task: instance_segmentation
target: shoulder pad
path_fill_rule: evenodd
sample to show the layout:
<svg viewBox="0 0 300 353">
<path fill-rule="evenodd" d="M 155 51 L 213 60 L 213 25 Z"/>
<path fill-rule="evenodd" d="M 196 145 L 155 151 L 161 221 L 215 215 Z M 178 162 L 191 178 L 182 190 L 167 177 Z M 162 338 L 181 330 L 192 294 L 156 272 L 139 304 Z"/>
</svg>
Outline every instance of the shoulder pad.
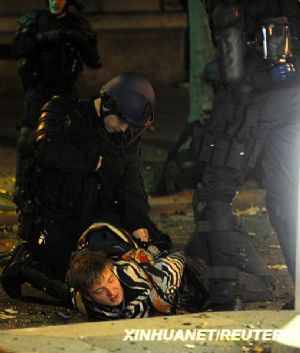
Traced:
<svg viewBox="0 0 300 353">
<path fill-rule="evenodd" d="M 28 12 L 19 19 L 17 25 L 17 30 L 20 31 L 21 31 L 26 28 L 36 24 L 41 13 L 41 11 L 34 10 L 36 11 L 32 11 Z"/>
<path fill-rule="evenodd" d="M 38 142 L 46 138 L 49 141 L 53 140 L 63 131 L 69 126 L 71 125 L 71 121 L 69 113 L 67 108 L 60 96 L 54 96 L 50 101 L 43 106 L 39 119 L 37 128 L 35 134 L 35 141 Z"/>
<path fill-rule="evenodd" d="M 55 95 L 42 107 L 41 112 L 49 111 L 53 112 L 62 113 L 66 113 L 68 112 L 68 108 L 61 97 L 57 95 Z"/>
</svg>

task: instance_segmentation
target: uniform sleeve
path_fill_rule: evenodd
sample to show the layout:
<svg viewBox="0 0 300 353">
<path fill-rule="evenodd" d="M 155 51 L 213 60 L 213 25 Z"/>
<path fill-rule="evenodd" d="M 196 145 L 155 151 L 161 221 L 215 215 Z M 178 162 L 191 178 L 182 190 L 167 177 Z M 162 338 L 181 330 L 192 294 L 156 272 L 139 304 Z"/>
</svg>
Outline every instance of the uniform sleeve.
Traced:
<svg viewBox="0 0 300 353">
<path fill-rule="evenodd" d="M 77 20 L 78 26 L 76 30 L 68 30 L 66 34 L 67 39 L 69 39 L 72 43 L 76 45 L 80 52 L 82 59 L 87 66 L 91 68 L 100 68 L 102 65 L 100 56 L 98 51 L 97 42 L 97 35 L 93 30 L 89 22 L 85 18 L 78 17 Z"/>
<path fill-rule="evenodd" d="M 17 58 L 21 58 L 30 55 L 34 55 L 38 49 L 35 41 L 36 29 L 37 31 L 36 24 L 39 13 L 38 11 L 33 11 L 27 13 L 19 19 L 14 37 L 13 44 L 13 55 Z"/>
<path fill-rule="evenodd" d="M 131 232 L 137 229 L 142 228 L 147 228 L 145 221 L 145 219 L 150 211 L 150 207 L 148 201 L 148 196 L 145 190 L 144 186 L 144 182 L 141 175 L 140 166 L 139 145 L 137 147 L 136 153 L 126 156 L 126 159 L 124 175 L 122 180 L 121 193 L 123 196 L 123 218 L 122 220 L 124 224 L 125 229 Z"/>
<path fill-rule="evenodd" d="M 141 265 L 146 272 L 148 274 L 159 293 L 165 300 L 171 303 L 174 303 L 176 299 L 177 291 L 181 284 L 182 277 L 186 259 L 185 254 L 181 251 L 176 251 L 166 257 L 162 257 L 153 263 L 145 263 Z"/>
<path fill-rule="evenodd" d="M 92 145 L 93 139 L 90 139 L 90 146 L 89 151 L 83 150 L 73 143 L 69 131 L 73 123 L 71 118 L 68 112 L 59 99 L 59 97 L 53 99 L 42 108 L 42 112 L 39 121 L 37 129 L 35 134 L 37 147 L 38 159 L 42 164 L 53 167 L 65 172 L 83 174 L 94 171 L 97 165 L 99 156 L 97 153 L 97 146 Z"/>
</svg>

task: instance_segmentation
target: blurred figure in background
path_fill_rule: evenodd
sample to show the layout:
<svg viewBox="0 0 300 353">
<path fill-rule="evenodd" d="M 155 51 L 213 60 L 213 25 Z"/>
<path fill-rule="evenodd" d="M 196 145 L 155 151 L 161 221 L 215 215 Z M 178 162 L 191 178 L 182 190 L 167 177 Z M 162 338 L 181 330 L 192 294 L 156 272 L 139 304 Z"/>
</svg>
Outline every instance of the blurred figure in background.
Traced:
<svg viewBox="0 0 300 353">
<path fill-rule="evenodd" d="M 75 84 L 83 69 L 83 64 L 96 70 L 102 66 L 97 47 L 97 38 L 88 21 L 82 17 L 69 12 L 69 6 L 74 5 L 80 12 L 82 8 L 75 0 L 48 0 L 48 10 L 36 11 L 31 11 L 22 16 L 18 22 L 17 29 L 14 39 L 14 46 L 13 53 L 15 58 L 24 58 L 19 71 L 25 93 L 24 113 L 17 145 L 18 157 L 16 176 L 16 185 L 21 189 L 24 173 L 28 163 L 32 157 L 34 141 L 33 132 L 36 127 L 41 108 L 54 95 L 59 95 L 70 101 L 77 99 L 77 90 Z"/>
<path fill-rule="evenodd" d="M 263 149 L 264 183 L 267 193 L 267 206 L 271 222 L 277 234 L 291 277 L 295 279 L 295 251 L 296 245 L 298 178 L 300 142 L 300 124 L 299 119 L 300 103 L 298 67 L 299 63 L 300 11 L 299 2 L 295 0 L 254 1 L 240 0 L 208 0 L 203 2 L 209 17 L 213 41 L 218 51 L 218 61 L 222 79 L 216 90 L 211 120 L 206 130 L 198 136 L 198 149 L 196 153 L 198 160 L 205 163 L 205 169 L 195 194 L 195 215 L 197 230 L 187 246 L 188 253 L 200 256 L 209 264 L 216 266 L 226 265 L 237 267 L 241 270 L 266 277 L 267 272 L 248 236 L 232 214 L 232 200 L 243 185 L 245 174 L 253 168 Z"/>
</svg>

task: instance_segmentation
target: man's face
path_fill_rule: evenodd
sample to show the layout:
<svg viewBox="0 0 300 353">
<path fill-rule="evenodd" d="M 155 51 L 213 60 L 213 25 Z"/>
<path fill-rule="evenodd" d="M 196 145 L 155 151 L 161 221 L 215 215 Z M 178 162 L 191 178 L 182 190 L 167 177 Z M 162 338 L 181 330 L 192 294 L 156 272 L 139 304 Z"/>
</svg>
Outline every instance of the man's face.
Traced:
<svg viewBox="0 0 300 353">
<path fill-rule="evenodd" d="M 50 13 L 56 16 L 61 15 L 63 12 L 65 8 L 67 1 L 68 0 L 48 0 L 49 2 L 49 7 Z"/>
<path fill-rule="evenodd" d="M 88 289 L 87 298 L 101 305 L 108 306 L 117 306 L 121 304 L 123 300 L 123 291 L 119 280 L 113 272 L 111 265 L 107 265 L 104 270 L 99 276 L 96 282 Z"/>
<path fill-rule="evenodd" d="M 104 125 L 107 132 L 112 133 L 126 132 L 129 126 L 125 121 L 121 119 L 115 114 L 108 114 L 104 119 Z"/>
</svg>

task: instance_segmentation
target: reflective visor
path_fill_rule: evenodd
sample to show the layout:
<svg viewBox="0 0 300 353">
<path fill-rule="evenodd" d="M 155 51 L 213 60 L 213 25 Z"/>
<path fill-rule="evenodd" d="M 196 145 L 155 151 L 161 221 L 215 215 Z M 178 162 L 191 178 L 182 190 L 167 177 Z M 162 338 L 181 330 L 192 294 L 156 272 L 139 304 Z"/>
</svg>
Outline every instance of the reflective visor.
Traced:
<svg viewBox="0 0 300 353">
<path fill-rule="evenodd" d="M 264 59 L 269 60 L 275 62 L 281 63 L 289 61 L 292 57 L 292 47 L 290 30 L 286 19 L 281 17 L 282 18 L 270 18 L 268 23 L 266 22 L 261 26 L 262 45 L 263 55 Z"/>
</svg>

